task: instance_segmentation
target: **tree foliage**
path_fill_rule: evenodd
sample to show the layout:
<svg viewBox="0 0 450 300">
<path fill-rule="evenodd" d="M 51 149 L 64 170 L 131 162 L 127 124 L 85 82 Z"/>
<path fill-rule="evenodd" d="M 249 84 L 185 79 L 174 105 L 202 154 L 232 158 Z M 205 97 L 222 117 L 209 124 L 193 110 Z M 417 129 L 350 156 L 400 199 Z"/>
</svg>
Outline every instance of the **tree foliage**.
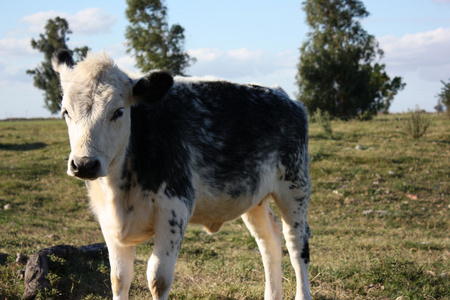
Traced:
<svg viewBox="0 0 450 300">
<path fill-rule="evenodd" d="M 299 88 L 298 99 L 304 103 L 311 113 L 320 108 L 335 117 L 351 117 L 364 114 L 372 115 L 380 111 L 387 111 L 395 95 L 405 86 L 400 77 L 396 77 L 391 80 L 385 71 L 385 65 L 373 61 L 383 56 L 383 52 L 379 47 L 375 38 L 364 30 L 358 20 L 369 15 L 361 1 L 355 0 L 308 0 L 303 2 L 303 8 L 307 16 L 307 23 L 311 29 L 308 34 L 308 38 L 301 47 L 301 55 L 296 78 Z"/>
<path fill-rule="evenodd" d="M 184 28 L 178 24 L 174 24 L 169 28 L 167 21 L 167 8 L 164 4 L 163 0 L 127 0 L 128 8 L 126 12 L 127 17 L 131 24 L 127 27 L 125 36 L 128 40 L 128 52 L 133 52 L 136 59 L 136 66 L 144 72 L 147 72 L 153 69 L 163 69 L 169 71 L 175 75 L 183 75 L 185 71 L 195 60 L 188 55 L 184 50 Z"/>
<path fill-rule="evenodd" d="M 86 46 L 72 50 L 69 49 L 66 42 L 70 39 L 66 36 L 72 33 L 67 22 L 64 18 L 57 17 L 54 19 L 49 19 L 45 27 L 45 34 L 40 34 L 40 38 L 37 40 L 31 39 L 31 47 L 38 50 L 44 54 L 44 61 L 34 69 L 25 71 L 26 73 L 33 76 L 34 86 L 44 91 L 44 97 L 45 107 L 53 114 L 59 111 L 62 98 L 62 94 L 60 88 L 60 84 L 58 76 L 53 70 L 51 62 L 51 59 L 54 52 L 59 49 L 67 49 L 76 55 L 78 61 L 87 55 L 89 48 Z"/>
<path fill-rule="evenodd" d="M 448 83 L 446 83 L 443 81 L 440 82 L 445 86 L 442 87 L 441 92 L 437 95 L 438 99 L 438 101 L 446 106 L 447 114 L 449 114 L 450 116 L 450 79 Z"/>
</svg>

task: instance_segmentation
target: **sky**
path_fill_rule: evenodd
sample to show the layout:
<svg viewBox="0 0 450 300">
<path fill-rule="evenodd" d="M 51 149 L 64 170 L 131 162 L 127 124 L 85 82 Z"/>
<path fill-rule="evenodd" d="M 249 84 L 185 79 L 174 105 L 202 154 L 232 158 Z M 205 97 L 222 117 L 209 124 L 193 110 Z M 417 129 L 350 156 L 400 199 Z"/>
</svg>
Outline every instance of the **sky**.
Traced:
<svg viewBox="0 0 450 300">
<path fill-rule="evenodd" d="M 305 22 L 306 16 L 301 7 L 301 0 L 167 0 L 169 26 L 178 22 L 185 30 L 185 50 L 198 61 L 185 72 L 192 76 L 213 76 L 241 83 L 256 83 L 269 86 L 280 85 L 294 100 L 298 91 L 295 81 L 301 46 L 306 39 L 309 28 Z M 43 59 L 43 54 L 30 47 L 31 38 L 38 39 L 48 19 L 60 16 L 67 20 L 73 33 L 69 36 L 68 47 L 72 48 L 87 45 L 95 52 L 105 50 L 115 61 L 120 68 L 137 73 L 133 57 L 126 52 L 125 30 L 128 23 L 125 15 L 126 1 L 96 0 L 59 1 L 53 0 L 40 1 L 30 0 L 0 0 L 0 119 L 15 118 L 58 117 L 49 113 L 44 107 L 43 92 L 33 86 L 32 77 L 26 74 L 26 69 L 34 69 Z M 370 16 L 361 20 L 363 28 L 377 39 L 384 55 L 378 62 L 386 65 L 386 71 L 390 77 L 400 76 L 406 84 L 405 89 L 396 95 L 389 112 L 404 112 L 417 107 L 432 112 L 437 103 L 437 95 L 443 87 L 442 81 L 450 82 L 450 0 L 364 0 L 364 4 Z"/>
</svg>

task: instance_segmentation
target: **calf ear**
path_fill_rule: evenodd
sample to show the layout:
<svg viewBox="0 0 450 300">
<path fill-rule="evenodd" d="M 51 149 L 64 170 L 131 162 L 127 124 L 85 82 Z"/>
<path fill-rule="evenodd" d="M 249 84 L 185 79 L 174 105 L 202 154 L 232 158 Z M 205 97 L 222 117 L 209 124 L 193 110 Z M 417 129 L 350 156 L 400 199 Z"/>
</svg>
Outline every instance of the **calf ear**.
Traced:
<svg viewBox="0 0 450 300">
<path fill-rule="evenodd" d="M 133 94 L 135 98 L 141 101 L 150 102 L 155 102 L 161 100 L 167 92 L 172 86 L 174 82 L 172 75 L 168 72 L 159 70 L 156 70 L 149 73 L 135 82 L 133 88 Z"/>
<path fill-rule="evenodd" d="M 74 62 L 73 60 L 71 51 L 67 49 L 59 49 L 53 54 L 52 59 L 52 66 L 55 72 L 59 74 L 64 70 L 68 68 L 72 68 L 74 66 Z"/>
</svg>

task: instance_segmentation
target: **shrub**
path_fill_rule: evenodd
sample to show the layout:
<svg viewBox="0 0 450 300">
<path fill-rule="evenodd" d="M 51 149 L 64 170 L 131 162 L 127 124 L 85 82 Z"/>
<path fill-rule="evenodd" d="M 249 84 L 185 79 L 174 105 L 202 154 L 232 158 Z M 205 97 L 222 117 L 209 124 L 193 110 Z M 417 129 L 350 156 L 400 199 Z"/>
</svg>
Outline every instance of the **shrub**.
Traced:
<svg viewBox="0 0 450 300">
<path fill-rule="evenodd" d="M 421 137 L 425 134 L 428 129 L 430 125 L 430 121 L 428 117 L 424 111 L 423 111 L 418 107 L 413 111 L 409 110 L 404 124 L 404 127 L 408 134 L 412 136 L 415 140 Z"/>
<path fill-rule="evenodd" d="M 359 120 L 364 121 L 369 121 L 373 119 L 375 115 L 374 113 L 369 111 L 365 111 L 365 112 L 358 114 Z"/>
<path fill-rule="evenodd" d="M 318 123 L 323 128 L 325 132 L 331 136 L 332 136 L 331 119 L 329 114 L 328 111 L 322 112 L 319 107 L 315 112 L 313 116 L 314 121 Z"/>
<path fill-rule="evenodd" d="M 450 79 L 448 83 L 441 81 L 441 82 L 444 86 L 441 91 L 442 92 L 437 95 L 438 99 L 438 102 L 443 104 L 446 106 L 447 114 L 449 117 L 450 115 Z"/>
</svg>

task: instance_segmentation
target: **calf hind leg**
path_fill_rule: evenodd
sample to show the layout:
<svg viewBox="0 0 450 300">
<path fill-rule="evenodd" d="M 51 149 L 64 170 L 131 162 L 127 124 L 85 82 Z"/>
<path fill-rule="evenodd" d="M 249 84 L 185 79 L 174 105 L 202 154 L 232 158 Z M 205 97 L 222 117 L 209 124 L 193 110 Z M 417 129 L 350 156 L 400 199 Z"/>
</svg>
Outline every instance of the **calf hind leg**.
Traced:
<svg viewBox="0 0 450 300">
<path fill-rule="evenodd" d="M 309 187 L 302 189 L 291 189 L 287 188 L 284 193 L 279 193 L 275 195 L 275 201 L 281 213 L 283 221 L 283 233 L 290 256 L 291 262 L 296 274 L 297 288 L 295 300 L 300 300 L 311 299 L 308 276 L 308 271 L 310 259 L 309 252 L 309 244 L 310 230 L 308 226 L 306 218 L 309 199 Z"/>
<path fill-rule="evenodd" d="M 282 298 L 282 284 L 281 261 L 282 254 L 281 251 L 281 232 L 280 225 L 276 217 L 273 213 L 266 198 L 261 205 L 257 206 L 242 216 L 244 222 L 257 242 L 262 258 L 265 271 L 266 284 L 265 289 L 265 300 L 269 299 L 274 300 Z"/>
</svg>

